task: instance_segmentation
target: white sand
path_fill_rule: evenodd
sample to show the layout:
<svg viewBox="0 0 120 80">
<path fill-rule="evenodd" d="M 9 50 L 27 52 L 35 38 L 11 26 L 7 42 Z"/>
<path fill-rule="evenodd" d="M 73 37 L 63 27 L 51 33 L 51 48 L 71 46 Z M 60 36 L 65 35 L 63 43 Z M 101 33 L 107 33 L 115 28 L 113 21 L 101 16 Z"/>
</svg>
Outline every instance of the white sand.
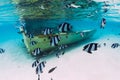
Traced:
<svg viewBox="0 0 120 80">
<path fill-rule="evenodd" d="M 54 56 L 49 59 L 45 60 L 47 61 L 46 67 L 44 68 L 44 72 L 41 76 L 41 80 L 51 80 L 49 79 L 53 78 L 53 80 L 119 80 L 120 78 L 119 73 L 120 75 L 120 47 L 115 49 L 112 49 L 110 46 L 115 42 L 120 42 L 120 38 L 118 35 L 117 37 L 110 35 L 112 36 L 105 36 L 101 39 L 93 41 L 95 42 L 104 43 L 104 42 L 108 44 L 105 46 L 103 46 L 96 51 L 93 52 L 93 54 L 89 54 L 86 52 L 82 51 L 82 49 L 85 44 L 78 47 L 65 53 L 66 54 L 62 56 L 58 59 L 59 58 L 55 57 Z M 34 60 L 33 59 L 29 54 L 25 53 L 25 48 L 21 48 L 21 46 L 25 47 L 18 41 L 10 41 L 3 44 L 2 47 L 6 48 L 6 52 L 4 54 L 0 54 L 0 80 L 37 80 L 37 76 L 35 73 L 35 68 L 32 68 L 31 65 Z M 55 67 L 56 65 L 57 67 L 54 72 L 53 72 L 50 74 L 47 73 L 50 68 Z M 110 38 L 109 39 L 109 40 L 106 39 Z"/>
</svg>

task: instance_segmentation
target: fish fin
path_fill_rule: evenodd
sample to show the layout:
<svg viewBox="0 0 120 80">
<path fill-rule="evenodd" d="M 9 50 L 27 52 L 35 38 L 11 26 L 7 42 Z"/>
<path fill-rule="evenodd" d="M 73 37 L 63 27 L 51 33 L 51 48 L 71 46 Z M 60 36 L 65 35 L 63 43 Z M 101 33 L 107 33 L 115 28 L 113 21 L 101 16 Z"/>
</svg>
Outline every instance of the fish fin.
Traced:
<svg viewBox="0 0 120 80">
<path fill-rule="evenodd" d="M 40 80 L 40 75 L 38 73 L 38 80 Z"/>
<path fill-rule="evenodd" d="M 91 54 L 93 53 L 90 51 L 86 51 Z"/>
<path fill-rule="evenodd" d="M 34 62 L 32 65 L 32 68 L 34 68 Z"/>
</svg>

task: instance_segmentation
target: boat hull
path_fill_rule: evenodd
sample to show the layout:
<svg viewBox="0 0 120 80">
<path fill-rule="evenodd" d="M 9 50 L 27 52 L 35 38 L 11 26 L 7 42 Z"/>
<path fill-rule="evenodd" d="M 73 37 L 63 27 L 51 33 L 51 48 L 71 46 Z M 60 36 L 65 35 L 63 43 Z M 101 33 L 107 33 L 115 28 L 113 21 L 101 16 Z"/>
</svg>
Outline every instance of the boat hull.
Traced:
<svg viewBox="0 0 120 80">
<path fill-rule="evenodd" d="M 55 46 L 51 46 L 50 43 L 50 38 L 48 36 L 44 35 L 33 36 L 35 37 L 31 39 L 29 38 L 23 33 L 23 35 L 24 43 L 29 53 L 31 53 L 37 48 L 39 48 L 43 51 L 51 51 L 57 47 Z M 87 39 L 91 37 L 92 37 L 92 35 L 97 31 L 95 30 L 82 30 L 84 31 L 76 32 L 63 33 L 59 33 L 52 35 L 48 35 L 51 36 L 58 35 L 60 38 L 60 42 L 59 40 L 58 46 L 62 45 L 63 44 L 70 44 L 75 43 L 81 41 L 85 39 Z M 38 43 L 34 45 L 30 45 L 30 41 L 35 41 Z"/>
</svg>

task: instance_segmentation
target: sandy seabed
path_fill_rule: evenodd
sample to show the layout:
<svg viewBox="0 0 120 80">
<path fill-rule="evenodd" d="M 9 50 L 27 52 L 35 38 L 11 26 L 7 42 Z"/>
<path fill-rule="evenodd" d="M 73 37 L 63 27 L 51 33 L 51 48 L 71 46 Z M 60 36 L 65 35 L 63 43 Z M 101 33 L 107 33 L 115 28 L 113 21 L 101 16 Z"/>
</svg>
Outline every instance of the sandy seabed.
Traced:
<svg viewBox="0 0 120 80">
<path fill-rule="evenodd" d="M 44 58 L 41 60 L 46 60 L 47 62 L 46 66 L 43 70 L 45 71 L 41 74 L 41 80 L 51 80 L 51 78 L 54 80 L 119 80 L 120 78 L 119 73 L 120 75 L 120 47 L 116 48 L 115 49 L 111 48 L 112 43 L 120 43 L 120 36 L 108 35 L 110 36 L 105 36 L 100 39 L 96 40 L 93 41 L 101 44 L 101 48 L 98 48 L 98 50 L 93 52 L 93 54 L 90 54 L 84 51 L 82 51 L 82 49 L 85 44 L 79 46 L 71 50 L 66 52 L 63 56 L 60 56 L 60 58 L 53 56 L 49 58 Z M 1 48 L 2 47 L 6 49 L 5 53 L 1 54 L 0 55 L 0 80 L 37 80 L 37 76 L 35 72 L 35 68 L 32 68 L 31 66 L 34 61 L 34 58 L 31 57 L 31 55 L 27 54 L 25 47 L 19 40 L 12 40 L 1 44 Z M 48 74 L 48 70 L 53 67 L 55 67 L 56 65 L 57 67 L 53 73 Z M 106 46 L 103 46 L 103 43 L 106 43 Z"/>
</svg>

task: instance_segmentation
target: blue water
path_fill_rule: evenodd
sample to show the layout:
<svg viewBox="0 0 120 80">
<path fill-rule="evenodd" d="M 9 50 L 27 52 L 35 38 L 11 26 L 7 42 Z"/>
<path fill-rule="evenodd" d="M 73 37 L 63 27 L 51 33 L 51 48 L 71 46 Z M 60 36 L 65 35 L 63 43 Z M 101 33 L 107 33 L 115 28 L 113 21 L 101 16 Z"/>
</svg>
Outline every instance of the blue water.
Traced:
<svg viewBox="0 0 120 80">
<path fill-rule="evenodd" d="M 18 64 L 19 61 L 20 64 L 16 66 L 18 67 L 22 67 L 23 64 L 30 65 L 29 62 L 32 62 L 33 58 L 31 58 L 31 55 L 29 55 L 26 49 L 24 44 L 22 43 L 21 38 L 22 40 L 22 35 L 21 35 L 16 32 L 20 31 L 16 29 L 16 26 L 18 26 L 17 22 L 18 24 L 20 17 L 17 13 L 16 10 L 14 3 L 13 5 L 10 0 L 0 0 L 0 48 L 4 48 L 6 50 L 5 54 L 7 57 L 4 56 L 4 54 L 0 54 L 0 58 L 4 58 L 3 61 L 4 62 L 0 61 L 0 66 L 2 63 L 2 66 L 0 70 L 5 66 L 7 65 L 3 63 L 7 61 L 8 61 L 8 65 L 9 64 L 13 61 L 12 65 L 13 64 L 14 65 Z M 103 38 L 104 37 L 109 38 L 106 36 L 113 36 L 117 38 L 119 38 L 119 39 L 118 43 L 120 40 L 120 1 L 114 0 L 113 0 L 114 2 L 114 3 L 110 3 L 110 8 L 108 12 L 104 14 L 103 13 L 99 14 L 102 15 L 101 18 L 98 14 L 99 17 L 97 19 L 83 18 L 84 19 L 71 20 L 67 21 L 70 22 L 73 27 L 74 25 L 73 29 L 74 31 L 78 31 L 88 29 L 97 29 L 97 32 L 94 34 L 93 39 L 98 40 Z M 103 16 L 106 19 L 106 24 L 104 29 L 100 29 L 100 23 Z M 1 78 L 0 80 L 2 80 L 5 78 Z M 19 80 L 17 77 L 16 80 Z M 26 80 L 29 79 L 28 77 Z M 117 1 L 116 4 L 115 1 L 116 1 Z M 113 38 L 111 37 L 110 37 L 111 39 Z M 25 68 L 26 70 L 26 65 Z M 98 0 L 100 1 L 102 0 Z M 7 72 L 6 70 L 5 72 Z M 2 74 L 1 72 L 0 74 Z"/>
<path fill-rule="evenodd" d="M 110 10 L 106 13 L 101 15 L 104 15 L 95 20 L 91 19 L 84 18 L 79 20 L 78 19 L 76 20 L 71 20 L 70 23 L 74 26 L 74 30 L 78 30 L 91 29 L 98 29 L 98 31 L 97 31 L 99 34 L 99 30 L 102 31 L 98 28 L 100 27 L 101 18 L 104 17 L 106 18 L 107 22 L 107 23 L 104 30 L 102 30 L 103 34 L 102 32 L 101 37 L 102 35 L 115 34 L 119 34 L 120 18 L 120 12 L 119 7 L 120 9 L 120 3 L 116 2 L 118 3 L 110 4 L 111 9 L 108 9 Z M 19 23 L 19 17 L 16 11 L 15 5 L 10 2 L 12 1 L 8 0 L 4 1 L 4 0 L 0 2 L 1 3 L 0 6 L 0 35 L 2 35 L 0 41 L 0 42 L 4 42 L 8 40 L 13 39 L 21 38 L 21 36 L 16 33 L 17 31 L 15 27 L 18 26 L 16 25 L 18 21 Z"/>
</svg>

